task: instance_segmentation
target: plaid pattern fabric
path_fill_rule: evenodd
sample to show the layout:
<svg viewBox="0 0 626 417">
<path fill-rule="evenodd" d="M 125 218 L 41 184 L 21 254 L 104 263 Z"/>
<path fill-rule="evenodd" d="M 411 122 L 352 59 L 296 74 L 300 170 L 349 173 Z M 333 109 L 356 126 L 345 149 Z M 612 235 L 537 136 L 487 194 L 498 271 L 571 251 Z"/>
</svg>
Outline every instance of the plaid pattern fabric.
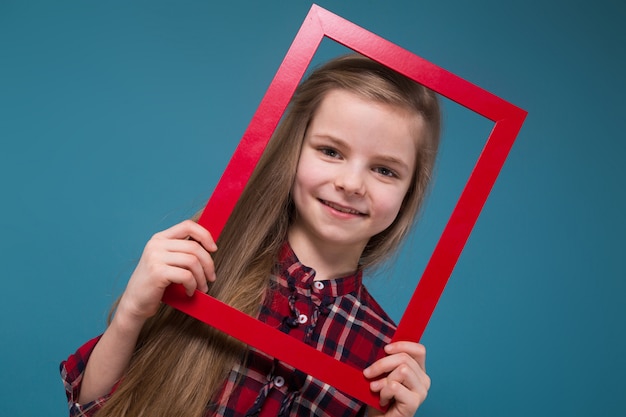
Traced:
<svg viewBox="0 0 626 417">
<path fill-rule="evenodd" d="M 280 255 L 278 273 L 271 276 L 271 294 L 263 304 L 259 319 L 337 359 L 358 368 L 363 369 L 384 355 L 383 346 L 390 342 L 396 327 L 390 319 L 362 285 L 360 272 L 338 279 L 325 281 L 315 281 L 315 271 L 301 264 L 289 246 L 285 245 Z M 209 405 L 207 416 L 233 417 L 298 416 L 363 416 L 366 408 L 364 404 L 324 383 L 305 374 L 252 348 L 245 361 L 235 366 L 222 387 L 216 403 Z M 70 408 L 70 416 L 92 416 L 107 398 L 82 406 L 75 403 L 86 361 L 97 340 L 93 339 L 82 347 L 61 366 Z"/>
<path fill-rule="evenodd" d="M 82 346 L 72 355 L 65 361 L 61 363 L 61 375 L 65 388 L 68 401 L 69 413 L 70 417 L 88 417 L 94 415 L 97 410 L 99 410 L 109 397 L 109 395 L 103 397 L 84 405 L 82 405 L 77 402 L 83 375 L 86 365 L 90 355 L 98 341 L 99 336 L 90 340 Z"/>
</svg>

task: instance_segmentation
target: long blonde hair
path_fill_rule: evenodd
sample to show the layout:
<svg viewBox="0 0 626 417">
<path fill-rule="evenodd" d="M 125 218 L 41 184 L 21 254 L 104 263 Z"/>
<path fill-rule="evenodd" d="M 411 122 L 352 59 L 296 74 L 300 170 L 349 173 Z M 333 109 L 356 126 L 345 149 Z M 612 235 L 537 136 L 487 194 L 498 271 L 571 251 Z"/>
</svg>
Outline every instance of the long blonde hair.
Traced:
<svg viewBox="0 0 626 417">
<path fill-rule="evenodd" d="M 209 289 L 209 294 L 252 316 L 256 316 L 268 289 L 269 277 L 279 250 L 284 242 L 295 211 L 290 194 L 305 133 L 311 119 L 327 92 L 334 89 L 345 89 L 368 99 L 400 107 L 421 116 L 426 127 L 418 138 L 416 171 L 397 218 L 386 230 L 371 238 L 361 257 L 361 266 L 367 268 L 379 264 L 392 254 L 408 233 L 419 210 L 431 177 L 440 137 L 440 112 L 437 97 L 432 91 L 367 58 L 357 55 L 348 55 L 330 61 L 313 72 L 298 88 L 282 121 L 273 136 L 221 234 L 214 257 L 218 279 Z M 206 414 L 233 365 L 241 359 L 247 349 L 241 343 L 182 313 L 163 305 L 157 314 L 144 325 L 127 373 L 98 416 L 179 416 L 200 417 Z"/>
</svg>

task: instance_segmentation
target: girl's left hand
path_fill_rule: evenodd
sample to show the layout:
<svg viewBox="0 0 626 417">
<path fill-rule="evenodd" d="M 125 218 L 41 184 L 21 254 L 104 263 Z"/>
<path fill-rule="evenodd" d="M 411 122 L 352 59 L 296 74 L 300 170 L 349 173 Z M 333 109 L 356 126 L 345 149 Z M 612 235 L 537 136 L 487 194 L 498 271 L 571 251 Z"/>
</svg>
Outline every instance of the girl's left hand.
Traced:
<svg viewBox="0 0 626 417">
<path fill-rule="evenodd" d="M 372 380 L 369 388 L 374 392 L 378 392 L 380 396 L 380 404 L 383 408 L 389 405 L 386 414 L 372 407 L 368 407 L 368 416 L 403 417 L 412 417 L 425 398 L 430 387 L 431 381 L 425 371 L 425 358 L 426 352 L 424 346 L 413 342 L 402 341 L 389 344 L 385 346 L 385 351 L 388 355 L 374 363 L 363 371 L 365 377 Z"/>
</svg>

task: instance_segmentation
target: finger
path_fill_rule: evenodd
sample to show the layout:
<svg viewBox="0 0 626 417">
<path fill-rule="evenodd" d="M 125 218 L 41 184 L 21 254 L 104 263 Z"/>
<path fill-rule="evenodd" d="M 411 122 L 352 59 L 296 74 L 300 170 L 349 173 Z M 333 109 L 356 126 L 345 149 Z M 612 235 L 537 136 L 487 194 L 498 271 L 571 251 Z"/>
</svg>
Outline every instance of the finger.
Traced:
<svg viewBox="0 0 626 417">
<path fill-rule="evenodd" d="M 382 378 L 370 382 L 370 388 L 375 392 L 381 391 L 385 385 L 391 382 L 397 382 L 405 386 L 411 390 L 427 382 L 429 386 L 429 378 L 421 368 L 417 367 L 412 367 L 407 364 L 401 364 L 393 369 L 389 374 Z"/>
<path fill-rule="evenodd" d="M 158 304 L 162 297 L 164 291 L 171 283 L 182 284 L 185 288 L 187 294 L 191 296 L 197 287 L 197 282 L 190 270 L 162 262 L 150 264 L 144 272 L 136 270 L 130 280 L 125 291 L 125 295 L 129 295 L 136 305 Z"/>
<path fill-rule="evenodd" d="M 216 279 L 213 259 L 209 253 L 198 242 L 191 240 L 168 240 L 164 245 L 166 250 L 170 252 L 179 252 L 188 254 L 194 256 L 199 264 L 203 272 L 203 280 L 212 282 Z"/>
<path fill-rule="evenodd" d="M 213 282 L 216 280 L 215 265 L 212 256 L 206 251 L 204 247 L 197 245 L 194 254 L 197 258 L 203 270 L 205 283 L 207 281 Z M 208 287 L 205 289 L 208 290 Z"/>
<path fill-rule="evenodd" d="M 374 392 L 378 392 L 381 407 L 387 407 L 393 400 L 393 406 L 388 411 L 387 416 L 398 415 L 413 415 L 415 411 L 427 396 L 430 385 L 430 379 L 426 374 L 421 375 L 422 379 L 413 374 L 393 371 L 388 377 L 371 382 L 370 387 Z"/>
<path fill-rule="evenodd" d="M 191 277 L 195 283 L 195 287 L 201 291 L 206 292 L 208 289 L 206 272 L 197 255 L 183 252 L 165 252 L 162 259 L 162 262 L 170 266 L 189 271 L 191 273 Z"/>
<path fill-rule="evenodd" d="M 163 265 L 162 268 L 160 285 L 162 290 L 163 290 L 172 283 L 177 284 L 181 284 L 185 289 L 185 291 L 188 296 L 192 296 L 198 285 L 197 281 L 192 273 L 189 269 L 168 265 Z"/>
<path fill-rule="evenodd" d="M 401 365 L 405 365 L 411 367 L 414 372 L 423 371 L 423 370 L 413 357 L 404 352 L 393 354 L 380 359 L 371 365 L 363 371 L 365 377 L 371 379 L 383 376 L 393 371 Z"/>
<path fill-rule="evenodd" d="M 379 396 L 379 403 L 382 407 L 386 407 L 392 401 L 402 388 L 400 383 L 396 381 L 390 381 L 385 378 L 370 383 L 370 388 L 373 392 L 377 392 Z M 405 391 L 409 388 L 404 387 Z"/>
<path fill-rule="evenodd" d="M 430 379 L 426 373 L 419 367 L 412 367 L 406 364 L 402 364 L 396 368 L 385 378 L 387 383 L 394 381 L 401 384 L 406 387 L 411 391 L 420 390 L 424 387 L 428 390 L 430 386 Z"/>
<path fill-rule="evenodd" d="M 381 406 L 385 407 L 393 401 L 393 404 L 389 411 L 394 415 L 413 415 L 419 406 L 425 399 L 427 395 L 427 390 L 423 388 L 416 390 L 411 390 L 404 385 L 396 381 L 388 381 L 383 387 L 379 393 Z"/>
<path fill-rule="evenodd" d="M 203 227 L 197 223 L 190 220 L 187 220 L 175 225 L 154 236 L 158 238 L 173 239 L 188 239 L 190 238 L 200 243 L 207 251 L 212 252 L 217 251 L 217 246 L 210 233 Z"/>
<path fill-rule="evenodd" d="M 385 352 L 390 355 L 402 352 L 406 353 L 410 356 L 425 370 L 426 351 L 424 345 L 415 342 L 403 341 L 391 343 L 385 346 Z"/>
</svg>

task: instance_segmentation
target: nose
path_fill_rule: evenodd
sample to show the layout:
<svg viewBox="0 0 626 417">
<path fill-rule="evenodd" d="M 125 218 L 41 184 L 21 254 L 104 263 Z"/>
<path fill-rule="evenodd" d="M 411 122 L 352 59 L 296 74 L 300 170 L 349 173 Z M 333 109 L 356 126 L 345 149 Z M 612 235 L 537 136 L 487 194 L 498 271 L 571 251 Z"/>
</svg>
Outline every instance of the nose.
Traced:
<svg viewBox="0 0 626 417">
<path fill-rule="evenodd" d="M 365 184 L 363 175 L 359 169 L 355 167 L 345 166 L 337 174 L 335 180 L 335 185 L 336 189 L 340 190 L 349 195 L 365 195 Z"/>
</svg>

